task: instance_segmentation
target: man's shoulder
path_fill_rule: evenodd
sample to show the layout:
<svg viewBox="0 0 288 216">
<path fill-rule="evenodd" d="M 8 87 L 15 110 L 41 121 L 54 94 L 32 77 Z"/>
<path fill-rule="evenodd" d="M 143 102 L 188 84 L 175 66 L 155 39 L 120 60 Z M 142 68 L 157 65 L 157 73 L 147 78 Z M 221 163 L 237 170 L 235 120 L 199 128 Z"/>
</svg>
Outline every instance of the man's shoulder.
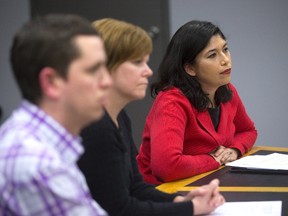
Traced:
<svg viewBox="0 0 288 216">
<path fill-rule="evenodd" d="M 54 166 L 54 164 L 62 164 L 61 159 L 59 153 L 54 149 L 50 146 L 45 144 L 37 137 L 32 135 L 29 130 L 22 128 L 24 130 L 18 130 L 21 129 L 17 127 L 15 131 L 8 132 L 3 136 L 1 137 L 0 152 L 0 161 L 1 173 L 8 178 L 16 179 L 21 176 L 21 178 L 32 178 L 40 170 L 46 167 Z"/>
</svg>

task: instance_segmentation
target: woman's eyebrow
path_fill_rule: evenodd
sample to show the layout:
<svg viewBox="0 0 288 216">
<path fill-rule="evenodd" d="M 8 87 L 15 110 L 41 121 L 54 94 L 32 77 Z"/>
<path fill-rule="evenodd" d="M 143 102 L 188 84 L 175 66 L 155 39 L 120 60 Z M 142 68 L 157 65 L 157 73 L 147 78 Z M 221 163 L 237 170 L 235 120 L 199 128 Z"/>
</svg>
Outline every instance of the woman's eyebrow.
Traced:
<svg viewBox="0 0 288 216">
<path fill-rule="evenodd" d="M 208 49 L 207 53 L 213 52 L 217 50 L 217 48 L 214 48 L 209 50 Z M 224 44 L 222 47 L 223 48 L 227 46 L 227 42 L 225 43 Z"/>
</svg>

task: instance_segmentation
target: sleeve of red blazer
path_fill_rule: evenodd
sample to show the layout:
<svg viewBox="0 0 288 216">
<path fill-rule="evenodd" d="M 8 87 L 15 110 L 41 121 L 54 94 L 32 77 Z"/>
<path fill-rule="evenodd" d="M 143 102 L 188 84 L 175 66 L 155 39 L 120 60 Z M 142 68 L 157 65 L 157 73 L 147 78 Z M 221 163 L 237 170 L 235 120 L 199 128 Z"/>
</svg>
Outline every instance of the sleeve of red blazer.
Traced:
<svg viewBox="0 0 288 216">
<path fill-rule="evenodd" d="M 248 115 L 242 102 L 234 86 L 230 85 L 230 87 L 233 92 L 233 99 L 237 104 L 237 108 L 236 113 L 234 118 L 235 132 L 234 138 L 232 143 L 231 143 L 229 147 L 238 149 L 241 153 L 241 155 L 242 155 L 249 151 L 253 146 L 256 140 L 257 136 L 257 131 L 253 122 Z"/>
<path fill-rule="evenodd" d="M 151 147 L 150 151 L 151 153 L 151 163 L 150 165 L 153 173 L 157 178 L 163 182 L 172 181 L 188 177 L 215 169 L 219 167 L 219 163 L 212 158 L 209 154 L 200 154 L 192 156 L 192 155 L 185 154 L 183 147 L 187 121 L 188 121 L 187 116 L 189 116 L 187 112 L 191 112 L 191 106 L 188 100 L 183 100 L 183 97 L 179 97 L 179 93 L 169 93 L 164 96 L 154 108 L 153 115 L 155 118 L 151 119 L 150 137 Z"/>
</svg>

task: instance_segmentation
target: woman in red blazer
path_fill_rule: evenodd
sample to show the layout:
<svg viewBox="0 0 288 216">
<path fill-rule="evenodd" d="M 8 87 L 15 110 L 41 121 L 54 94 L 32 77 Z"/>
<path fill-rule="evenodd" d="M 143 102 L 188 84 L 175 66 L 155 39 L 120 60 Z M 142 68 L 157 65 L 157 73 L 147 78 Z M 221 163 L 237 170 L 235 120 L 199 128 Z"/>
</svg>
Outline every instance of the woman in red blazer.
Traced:
<svg viewBox="0 0 288 216">
<path fill-rule="evenodd" d="M 145 181 L 154 184 L 172 181 L 209 171 L 217 168 L 223 164 L 235 160 L 251 149 L 257 138 L 257 132 L 253 122 L 248 115 L 242 102 L 235 88 L 230 82 L 232 62 L 225 36 L 218 27 L 209 22 L 197 21 L 190 21 L 181 27 L 174 35 L 169 44 L 165 55 L 159 67 L 157 82 L 152 85 L 151 90 L 152 96 L 156 98 L 146 120 L 142 142 L 137 159 L 138 165 Z"/>
</svg>

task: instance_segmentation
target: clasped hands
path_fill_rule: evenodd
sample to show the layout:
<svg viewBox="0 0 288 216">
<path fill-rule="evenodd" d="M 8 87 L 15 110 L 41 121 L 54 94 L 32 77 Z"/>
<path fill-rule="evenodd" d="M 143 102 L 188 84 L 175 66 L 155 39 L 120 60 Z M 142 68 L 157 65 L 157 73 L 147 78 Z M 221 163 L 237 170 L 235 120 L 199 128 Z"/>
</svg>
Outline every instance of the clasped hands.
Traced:
<svg viewBox="0 0 288 216">
<path fill-rule="evenodd" d="M 177 196 L 174 200 L 174 202 L 177 202 L 192 201 L 194 210 L 194 215 L 198 215 L 207 214 L 211 212 L 221 205 L 224 204 L 225 200 L 223 196 L 219 193 L 219 181 L 218 179 L 214 179 L 208 184 L 191 191 L 185 196 Z"/>
<path fill-rule="evenodd" d="M 210 153 L 210 157 L 211 156 L 221 165 L 222 165 L 235 160 L 238 158 L 238 150 L 237 150 L 233 148 L 229 148 L 222 146 L 217 147 L 214 151 Z"/>
</svg>

